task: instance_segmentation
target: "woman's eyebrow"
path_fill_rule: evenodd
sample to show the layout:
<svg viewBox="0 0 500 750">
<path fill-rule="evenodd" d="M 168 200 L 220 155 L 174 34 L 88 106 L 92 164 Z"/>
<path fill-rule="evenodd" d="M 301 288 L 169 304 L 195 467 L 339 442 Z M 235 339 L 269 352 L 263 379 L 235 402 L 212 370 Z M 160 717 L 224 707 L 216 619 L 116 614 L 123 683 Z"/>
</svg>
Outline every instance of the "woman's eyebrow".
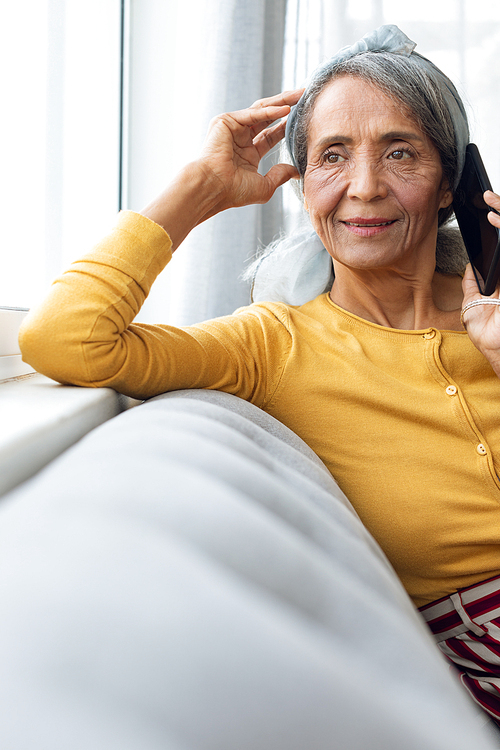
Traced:
<svg viewBox="0 0 500 750">
<path fill-rule="evenodd" d="M 320 140 L 312 145 L 317 148 L 322 148 L 334 144 L 352 144 L 354 139 L 343 135 L 333 135 L 329 136 L 326 136 L 320 139 Z"/>
<path fill-rule="evenodd" d="M 404 131 L 397 130 L 393 131 L 390 131 L 381 135 L 378 140 L 382 142 L 394 140 L 406 140 L 417 141 L 421 143 L 424 143 L 424 138 L 416 132 L 412 131 Z M 335 134 L 333 135 L 324 137 L 312 145 L 315 148 L 321 149 L 334 144 L 344 144 L 349 145 L 354 142 L 354 138 L 339 134 Z"/>
<path fill-rule="evenodd" d="M 416 132 L 410 131 L 390 131 L 387 133 L 383 134 L 380 139 L 381 141 L 396 140 L 415 140 L 424 143 L 424 138 Z"/>
</svg>

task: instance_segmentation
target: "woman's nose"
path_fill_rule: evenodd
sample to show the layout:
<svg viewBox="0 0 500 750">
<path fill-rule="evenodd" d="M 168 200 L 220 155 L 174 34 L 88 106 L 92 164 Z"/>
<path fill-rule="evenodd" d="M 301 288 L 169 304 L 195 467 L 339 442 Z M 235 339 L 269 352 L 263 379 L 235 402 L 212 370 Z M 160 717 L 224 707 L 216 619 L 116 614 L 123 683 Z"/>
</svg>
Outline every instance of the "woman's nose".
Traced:
<svg viewBox="0 0 500 750">
<path fill-rule="evenodd" d="M 376 165 L 364 161 L 353 166 L 350 176 L 349 184 L 347 190 L 347 196 L 350 198 L 356 198 L 364 202 L 368 202 L 376 199 L 385 197 L 387 194 L 387 189 L 382 176 Z"/>
</svg>

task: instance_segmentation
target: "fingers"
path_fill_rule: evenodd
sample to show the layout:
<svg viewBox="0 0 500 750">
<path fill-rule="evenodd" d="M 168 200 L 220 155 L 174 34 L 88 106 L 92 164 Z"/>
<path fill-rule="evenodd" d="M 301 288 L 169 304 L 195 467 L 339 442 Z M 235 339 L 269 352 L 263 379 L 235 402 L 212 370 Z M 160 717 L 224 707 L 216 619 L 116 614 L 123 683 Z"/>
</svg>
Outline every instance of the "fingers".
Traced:
<svg viewBox="0 0 500 750">
<path fill-rule="evenodd" d="M 258 108 L 275 105 L 276 106 L 285 105 L 292 106 L 297 103 L 304 91 L 304 87 L 299 89 L 285 91 L 271 97 L 263 98 L 258 100 L 251 105 L 251 108 Z"/>
<path fill-rule="evenodd" d="M 227 122 L 246 127 L 252 127 L 254 137 L 265 128 L 274 122 L 284 117 L 289 113 L 290 109 L 298 100 L 303 92 L 303 89 L 283 92 L 272 97 L 264 98 L 255 102 L 248 108 L 219 115 L 211 122 L 214 123 L 222 119 Z"/>
<path fill-rule="evenodd" d="M 297 171 L 292 165 L 282 164 L 278 164 L 273 166 L 265 176 L 264 178 L 266 181 L 268 186 L 268 190 L 265 196 L 263 195 L 261 200 L 258 202 L 268 202 L 278 187 L 284 184 L 291 179 L 300 177 Z"/>
<path fill-rule="evenodd" d="M 462 282 L 462 287 L 464 296 L 463 305 L 464 305 L 471 301 L 481 298 L 474 272 L 470 263 L 468 263 L 465 270 Z"/>
<path fill-rule="evenodd" d="M 488 206 L 490 206 L 496 210 L 500 210 L 500 196 L 489 190 L 484 193 L 483 197 Z"/>
<path fill-rule="evenodd" d="M 286 127 L 286 117 L 291 109 L 287 106 L 279 107 L 271 106 L 255 110 L 249 109 L 225 114 L 215 118 L 210 125 L 208 136 L 217 137 L 222 135 L 225 126 L 230 131 L 232 140 L 236 149 L 254 147 L 260 160 L 280 142 L 284 136 Z"/>
<path fill-rule="evenodd" d="M 488 206 L 494 209 L 488 213 L 488 219 L 492 225 L 500 229 L 500 196 L 491 191 L 486 191 L 483 196 L 484 199 Z"/>
<path fill-rule="evenodd" d="M 283 106 L 272 106 L 260 108 L 243 110 L 220 115 L 212 120 L 209 127 L 208 135 L 210 136 L 217 132 L 221 133 L 221 126 L 227 126 L 233 140 L 240 145 L 248 145 L 263 131 L 273 125 L 276 121 L 287 116 L 290 110 L 289 106 L 285 105 Z"/>
<path fill-rule="evenodd" d="M 281 141 L 284 136 L 286 127 L 286 118 L 280 122 L 270 127 L 264 129 L 253 139 L 253 143 L 258 152 L 260 159 L 264 156 Z"/>
<path fill-rule="evenodd" d="M 287 104 L 282 106 L 271 106 L 260 108 L 251 108 L 218 115 L 210 122 L 210 128 L 223 120 L 232 130 L 241 126 L 245 128 L 251 127 L 255 129 L 254 135 L 255 135 L 270 124 L 283 117 L 289 113 L 290 108 Z"/>
<path fill-rule="evenodd" d="M 290 111 L 290 105 L 269 105 L 262 107 L 251 107 L 247 109 L 229 113 L 229 117 L 235 120 L 242 125 L 250 126 L 255 125 L 268 124 L 274 122 L 282 117 L 286 116 Z"/>
<path fill-rule="evenodd" d="M 287 111 L 277 117 L 268 118 L 266 121 L 259 115 L 259 122 L 254 127 L 254 135 L 256 135 L 278 119 L 287 116 L 292 106 L 298 102 L 304 90 L 303 88 L 291 91 L 286 91 L 272 97 L 268 97 L 257 101 L 253 103 L 249 109 L 254 115 L 256 110 L 268 114 L 271 107 L 287 107 Z M 280 140 L 281 136 L 276 140 Z M 283 132 L 284 134 L 284 125 Z"/>
</svg>

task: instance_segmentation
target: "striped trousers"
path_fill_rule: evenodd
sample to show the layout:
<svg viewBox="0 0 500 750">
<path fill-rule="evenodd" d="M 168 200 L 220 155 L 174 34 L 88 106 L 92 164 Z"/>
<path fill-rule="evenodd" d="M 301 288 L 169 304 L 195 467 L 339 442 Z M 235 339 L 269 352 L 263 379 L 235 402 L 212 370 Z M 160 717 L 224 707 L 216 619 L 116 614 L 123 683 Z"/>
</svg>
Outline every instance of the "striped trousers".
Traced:
<svg viewBox="0 0 500 750">
<path fill-rule="evenodd" d="M 458 669 L 460 680 L 473 699 L 490 715 L 495 723 L 500 727 L 500 576 L 472 586 L 420 608 L 420 611 L 434 635 L 440 649 Z"/>
</svg>

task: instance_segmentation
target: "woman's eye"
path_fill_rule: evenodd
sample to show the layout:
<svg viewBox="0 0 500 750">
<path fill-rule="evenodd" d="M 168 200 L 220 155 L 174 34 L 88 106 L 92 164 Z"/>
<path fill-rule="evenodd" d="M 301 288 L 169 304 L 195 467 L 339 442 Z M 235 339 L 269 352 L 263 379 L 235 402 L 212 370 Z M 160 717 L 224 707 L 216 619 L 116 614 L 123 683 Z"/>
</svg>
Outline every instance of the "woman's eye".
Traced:
<svg viewBox="0 0 500 750">
<path fill-rule="evenodd" d="M 389 156 L 389 158 L 391 158 L 395 160 L 402 160 L 408 158 L 411 156 L 407 151 L 399 149 L 392 152 Z"/>
<path fill-rule="evenodd" d="M 330 152 L 325 154 L 324 161 L 329 164 L 336 164 L 340 162 L 345 160 L 345 157 L 344 157 L 339 154 Z"/>
</svg>

